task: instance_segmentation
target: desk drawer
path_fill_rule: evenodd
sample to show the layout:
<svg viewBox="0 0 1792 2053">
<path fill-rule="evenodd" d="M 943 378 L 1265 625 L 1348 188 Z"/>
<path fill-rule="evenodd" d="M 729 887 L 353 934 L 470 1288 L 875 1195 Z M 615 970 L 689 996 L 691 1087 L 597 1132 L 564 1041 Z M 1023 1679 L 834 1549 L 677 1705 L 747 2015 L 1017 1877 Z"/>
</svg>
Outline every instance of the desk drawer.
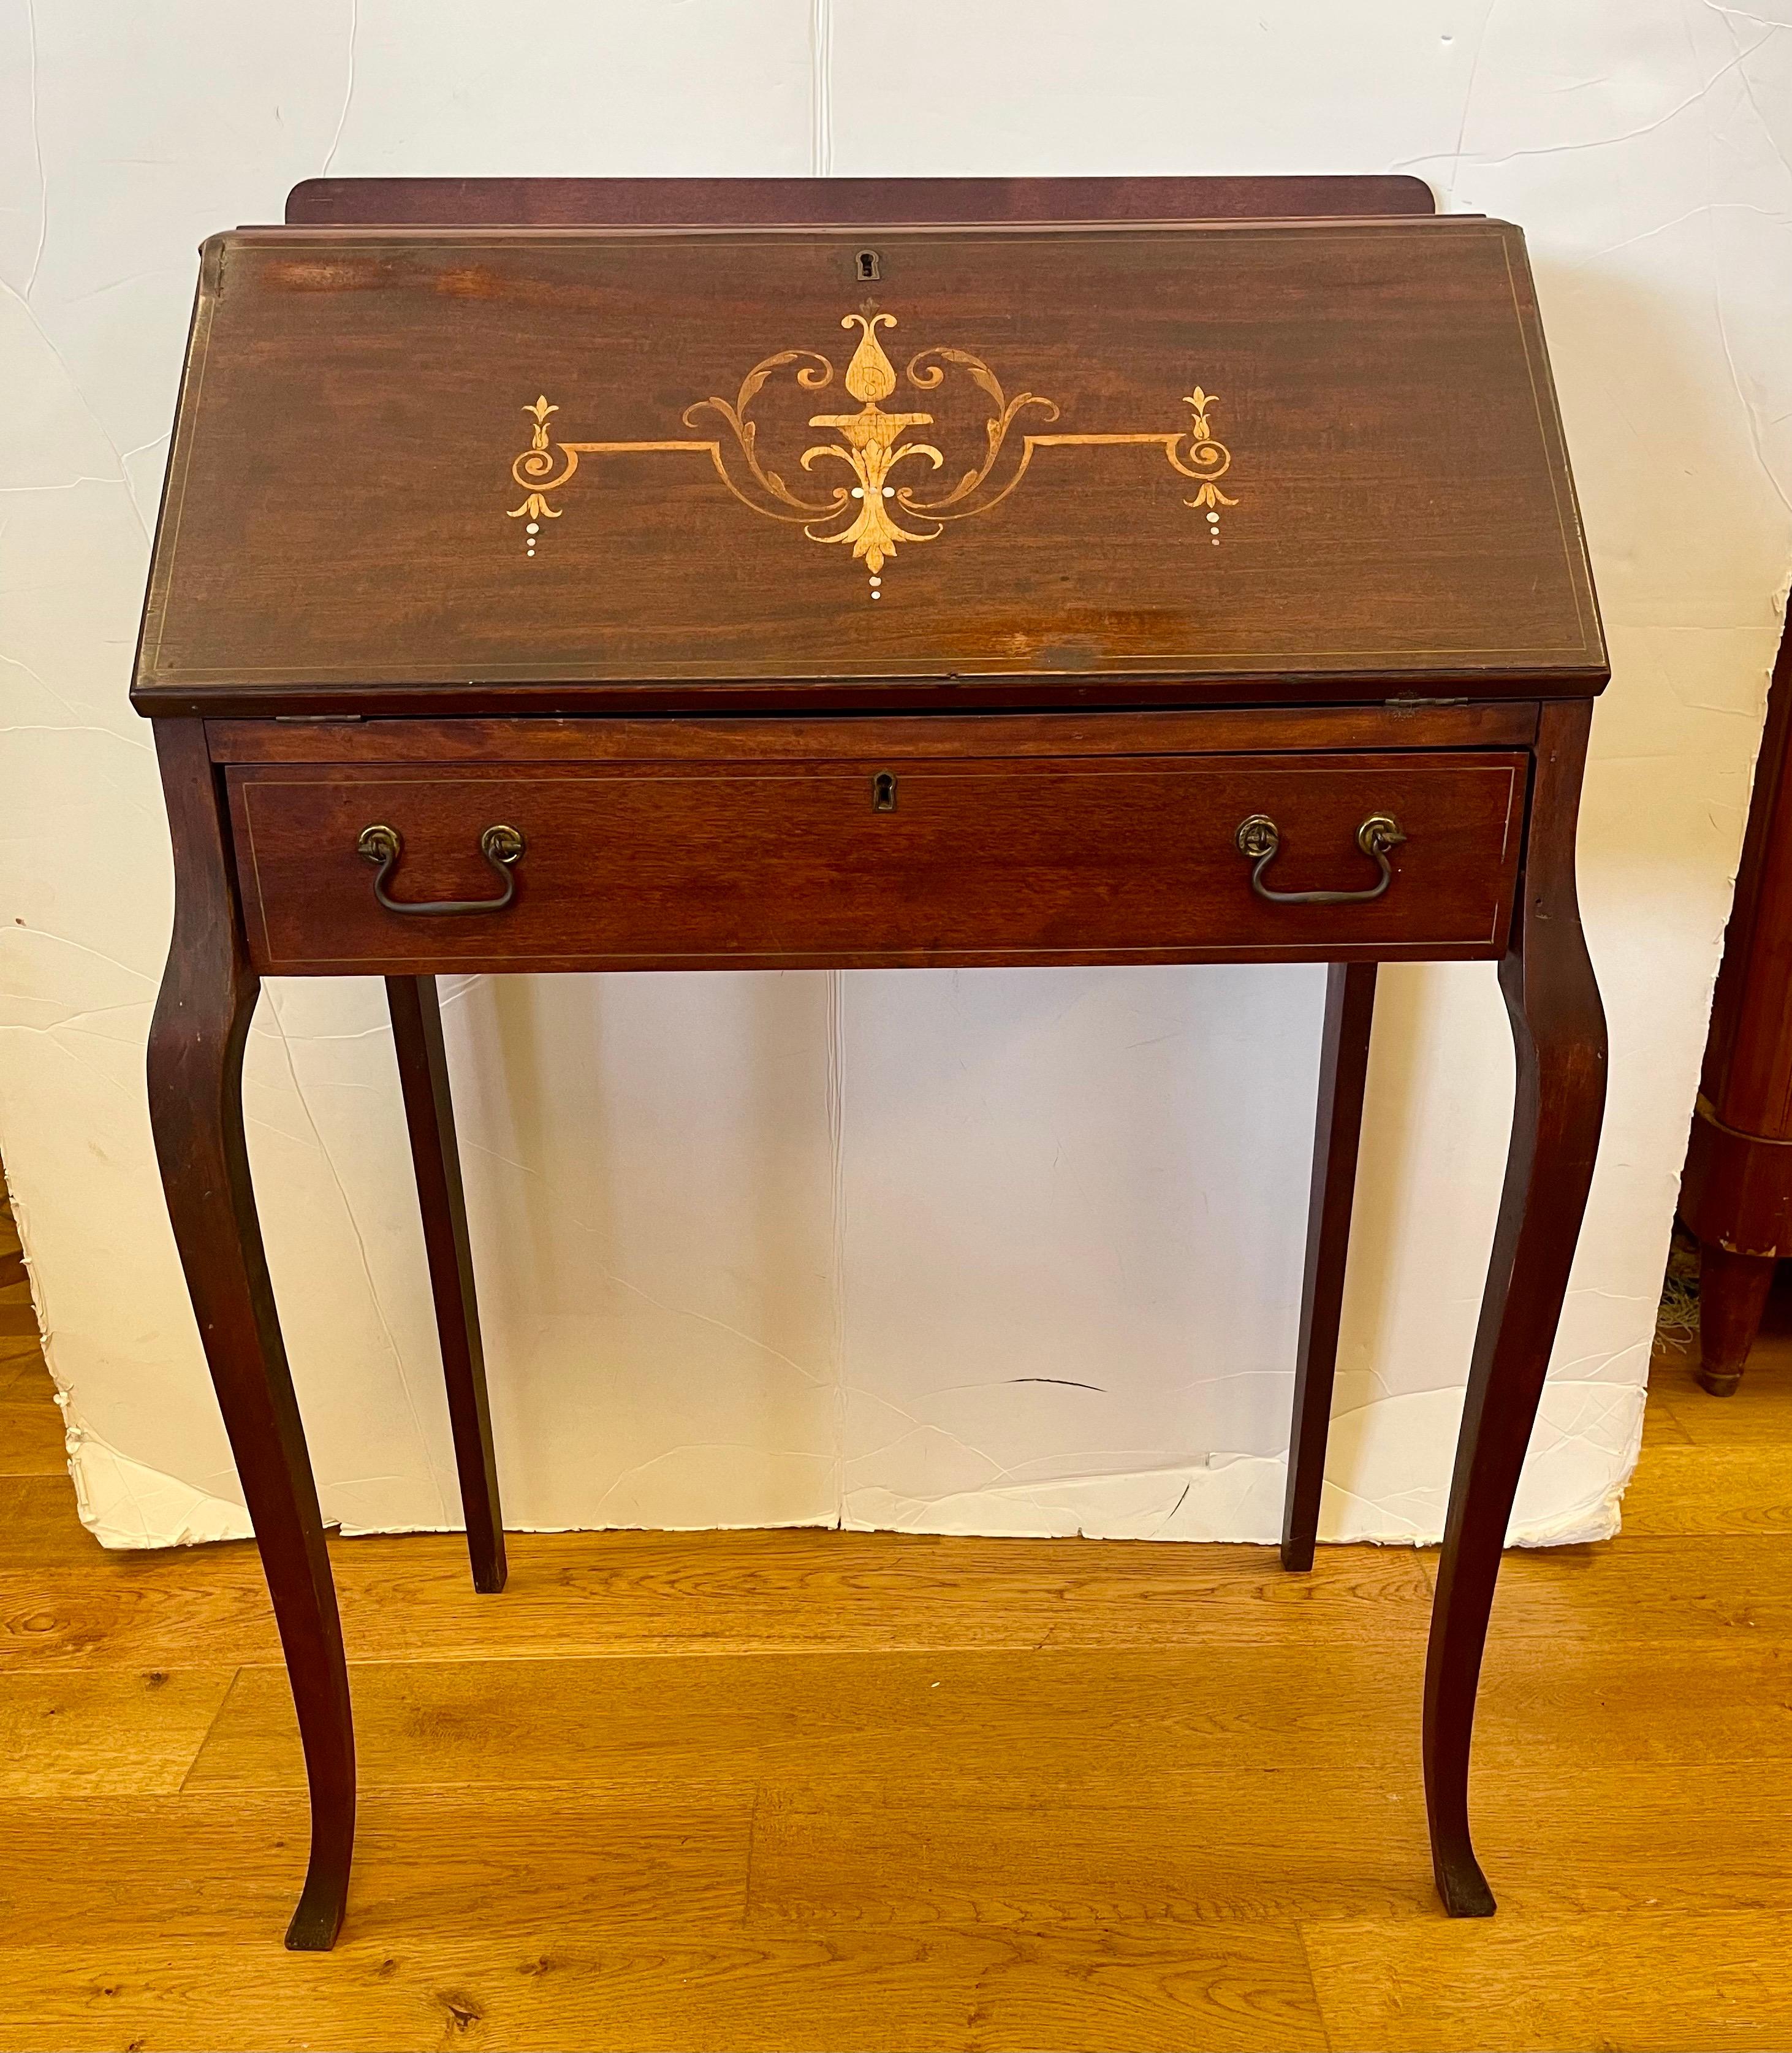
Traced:
<svg viewBox="0 0 1792 2053">
<path fill-rule="evenodd" d="M 466 969 L 886 965 L 1491 956 L 1503 952 L 1519 849 L 1527 758 L 1521 753 L 847 760 L 810 763 L 563 763 L 402 767 L 355 763 L 237 765 L 227 773 L 251 953 L 261 970 L 284 974 Z M 1364 822 L 1382 815 L 1398 823 L 1386 889 L 1340 902 L 1286 902 L 1264 893 L 1368 893 L 1381 881 L 1381 858 L 1359 844 Z M 495 826 L 514 830 L 523 851 L 512 863 L 481 854 L 481 837 Z M 504 908 L 458 913 L 387 909 L 375 885 L 396 905 L 499 899 Z M 1257 815 L 1274 823 L 1250 842 L 1257 859 L 1240 852 L 1240 826 Z M 392 842 L 359 843 L 371 826 L 391 830 Z"/>
</svg>

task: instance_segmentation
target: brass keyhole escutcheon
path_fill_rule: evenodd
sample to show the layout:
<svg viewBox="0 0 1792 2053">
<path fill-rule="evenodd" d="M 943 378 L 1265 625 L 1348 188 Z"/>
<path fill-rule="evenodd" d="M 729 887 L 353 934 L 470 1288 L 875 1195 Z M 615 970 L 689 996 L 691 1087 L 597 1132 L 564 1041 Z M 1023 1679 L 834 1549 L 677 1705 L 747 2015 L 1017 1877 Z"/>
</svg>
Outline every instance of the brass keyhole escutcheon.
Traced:
<svg viewBox="0 0 1792 2053">
<path fill-rule="evenodd" d="M 896 811 L 897 804 L 897 780 L 894 773 L 882 771 L 875 774 L 872 779 L 873 809 L 883 813 Z"/>
<path fill-rule="evenodd" d="M 861 281 L 869 282 L 880 281 L 880 268 L 879 254 L 875 249 L 862 249 L 855 253 L 856 277 Z"/>
</svg>

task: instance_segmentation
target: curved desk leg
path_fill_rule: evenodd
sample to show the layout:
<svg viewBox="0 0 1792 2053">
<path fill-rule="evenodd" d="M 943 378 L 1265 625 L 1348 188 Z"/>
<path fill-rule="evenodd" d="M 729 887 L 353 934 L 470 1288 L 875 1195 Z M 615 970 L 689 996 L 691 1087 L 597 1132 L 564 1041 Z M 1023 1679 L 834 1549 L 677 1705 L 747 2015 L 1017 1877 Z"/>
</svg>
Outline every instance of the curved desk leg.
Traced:
<svg viewBox="0 0 1792 2053">
<path fill-rule="evenodd" d="M 1292 1571 L 1312 1568 L 1326 1458 L 1378 966 L 1374 963 L 1328 965 L 1307 1246 L 1281 1549 L 1282 1564 Z"/>
<path fill-rule="evenodd" d="M 325 1949 L 332 1945 L 342 1921 L 355 1828 L 355 1759 L 349 1694 L 340 1625 L 315 1485 L 281 1337 L 257 1217 L 245 1150 L 241 1088 L 243 1051 L 260 985 L 242 947 L 220 804 L 200 723 L 185 720 L 155 723 L 175 859 L 177 901 L 173 943 L 151 1030 L 147 1071 L 152 1126 L 174 1233 L 265 1572 L 295 1698 L 310 1789 L 312 1835 L 306 1883 L 285 1941 L 294 1949 Z"/>
<path fill-rule="evenodd" d="M 481 1593 L 499 1592 L 505 1585 L 507 1567 L 481 1335 L 437 991 L 433 976 L 393 976 L 385 979 L 422 1220 L 474 1587 Z"/>
<path fill-rule="evenodd" d="M 1425 1682 L 1423 1749 L 1428 1810 L 1437 1890 L 1452 1916 L 1489 1916 L 1496 1904 L 1471 1845 L 1466 1793 L 1476 1694 L 1500 1560 L 1555 1335 L 1594 1167 L 1605 1100 L 1606 1039 L 1603 1010 L 1582 932 L 1574 885 L 1574 854 L 1578 799 L 1591 707 L 1547 704 L 1542 709 L 1526 858 L 1510 948 L 1499 970 L 1517 1050 L 1516 1100 L 1508 1163 L 1466 1395 L 1433 1608 Z"/>
</svg>

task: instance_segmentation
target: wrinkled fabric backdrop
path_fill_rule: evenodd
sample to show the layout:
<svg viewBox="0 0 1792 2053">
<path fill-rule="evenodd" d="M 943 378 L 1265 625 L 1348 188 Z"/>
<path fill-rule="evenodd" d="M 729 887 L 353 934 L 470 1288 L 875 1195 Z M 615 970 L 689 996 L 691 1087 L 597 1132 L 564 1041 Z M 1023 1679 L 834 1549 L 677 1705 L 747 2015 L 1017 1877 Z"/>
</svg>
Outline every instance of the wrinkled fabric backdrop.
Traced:
<svg viewBox="0 0 1792 2053">
<path fill-rule="evenodd" d="M 1532 1541 L 1607 1535 L 1637 1447 L 1653 1313 L 1791 552 L 1792 32 L 1787 0 L 1588 0 L 1198 10 L 1178 0 L 915 0 L 898 15 L 869 0 L 541 0 L 527 10 L 410 0 L 267 4 L 0 3 L 0 1132 L 86 1520 L 112 1545 L 161 1545 L 248 1529 L 164 1219 L 145 1113 L 142 1050 L 170 924 L 170 861 L 148 732 L 126 704 L 132 649 L 201 237 L 280 215 L 288 186 L 313 174 L 1047 174 L 1412 171 L 1449 209 L 1502 214 L 1527 228 L 1612 646 L 1615 679 L 1598 713 L 1581 842 L 1583 905 L 1612 1022 L 1611 1097 L 1602 1162 L 1514 1532 Z M 1277 1530 L 1288 1423 L 1323 972 L 1310 967 L 449 979 L 444 987 L 507 1513 L 513 1525 L 833 1523 L 931 1530 L 1269 1540 Z M 458 1504 L 391 1046 L 377 981 L 273 983 L 251 1037 L 247 1109 L 267 1239 L 327 1517 L 352 1530 L 453 1525 Z M 1323 1532 L 1335 1540 L 1437 1536 L 1512 1105 L 1511 1046 L 1491 964 L 1383 972 Z"/>
</svg>

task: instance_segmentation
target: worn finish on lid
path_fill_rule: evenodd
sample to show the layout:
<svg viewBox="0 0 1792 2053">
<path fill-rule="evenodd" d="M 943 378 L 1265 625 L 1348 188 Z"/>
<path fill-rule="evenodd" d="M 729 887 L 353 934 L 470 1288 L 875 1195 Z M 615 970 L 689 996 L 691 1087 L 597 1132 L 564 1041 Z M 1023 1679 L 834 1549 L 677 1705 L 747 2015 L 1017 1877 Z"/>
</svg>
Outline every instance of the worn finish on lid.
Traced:
<svg viewBox="0 0 1792 2053">
<path fill-rule="evenodd" d="M 667 231 L 246 230 L 208 243 L 140 652 L 138 698 L 147 707 L 285 702 L 310 689 L 402 704 L 406 689 L 563 684 L 570 704 L 630 696 L 599 686 L 930 680 L 1094 683 L 1116 703 L 1175 681 L 1188 701 L 1361 690 L 1587 691 L 1605 678 L 1604 653 L 1520 235 L 1500 222 L 1422 219 L 1203 226 Z"/>
</svg>

